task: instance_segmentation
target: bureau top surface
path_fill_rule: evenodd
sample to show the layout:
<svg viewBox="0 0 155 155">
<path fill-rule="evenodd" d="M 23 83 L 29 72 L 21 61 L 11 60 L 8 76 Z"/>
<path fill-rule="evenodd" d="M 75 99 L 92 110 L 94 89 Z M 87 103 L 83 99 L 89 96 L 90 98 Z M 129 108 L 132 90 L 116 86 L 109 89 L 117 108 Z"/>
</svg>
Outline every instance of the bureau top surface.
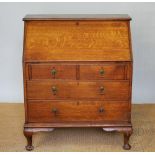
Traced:
<svg viewBox="0 0 155 155">
<path fill-rule="evenodd" d="M 35 14 L 37 15 L 33 14 L 35 15 L 26 15 L 23 19 L 24 21 L 31 20 L 123 20 L 121 21 L 126 20 L 131 20 L 130 16 L 126 14 Z"/>
</svg>

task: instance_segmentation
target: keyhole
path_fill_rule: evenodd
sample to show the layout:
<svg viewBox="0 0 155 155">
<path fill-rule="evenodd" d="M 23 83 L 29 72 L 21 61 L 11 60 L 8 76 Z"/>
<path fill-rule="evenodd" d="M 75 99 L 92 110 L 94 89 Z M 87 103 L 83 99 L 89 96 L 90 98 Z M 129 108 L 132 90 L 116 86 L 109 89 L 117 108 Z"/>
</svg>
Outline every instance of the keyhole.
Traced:
<svg viewBox="0 0 155 155">
<path fill-rule="evenodd" d="M 77 20 L 76 25 L 79 26 L 79 22 Z"/>
</svg>

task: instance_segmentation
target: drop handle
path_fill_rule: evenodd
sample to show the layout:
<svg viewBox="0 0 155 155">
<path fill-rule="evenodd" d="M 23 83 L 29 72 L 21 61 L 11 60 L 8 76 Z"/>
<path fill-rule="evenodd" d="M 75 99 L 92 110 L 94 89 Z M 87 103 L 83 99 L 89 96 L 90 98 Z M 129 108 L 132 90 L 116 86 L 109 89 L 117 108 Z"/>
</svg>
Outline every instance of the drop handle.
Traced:
<svg viewBox="0 0 155 155">
<path fill-rule="evenodd" d="M 104 69 L 100 69 L 99 73 L 102 77 L 103 76 L 105 72 Z"/>
<path fill-rule="evenodd" d="M 51 112 L 52 110 L 52 114 L 53 113 L 56 115 L 58 111 L 56 108 L 52 108 Z"/>
<path fill-rule="evenodd" d="M 104 88 L 102 85 L 100 88 L 100 93 L 103 93 L 105 89 Z"/>
<path fill-rule="evenodd" d="M 52 90 L 54 96 L 55 95 L 57 94 L 57 90 L 56 86 L 52 86 Z"/>
<path fill-rule="evenodd" d="M 101 113 L 105 111 L 104 110 L 101 106 L 101 108 L 99 108 L 99 112 Z"/>
<path fill-rule="evenodd" d="M 57 71 L 54 67 L 51 71 L 51 73 L 54 77 L 56 75 Z"/>
</svg>

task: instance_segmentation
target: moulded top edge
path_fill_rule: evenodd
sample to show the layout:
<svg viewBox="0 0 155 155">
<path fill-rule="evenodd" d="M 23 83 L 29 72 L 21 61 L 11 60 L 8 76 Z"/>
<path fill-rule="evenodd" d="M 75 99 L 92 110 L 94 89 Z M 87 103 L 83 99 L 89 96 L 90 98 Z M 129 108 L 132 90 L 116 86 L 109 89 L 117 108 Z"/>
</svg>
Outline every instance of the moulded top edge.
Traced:
<svg viewBox="0 0 155 155">
<path fill-rule="evenodd" d="M 32 15 L 26 15 L 23 19 L 24 21 L 39 20 L 119 20 L 123 21 L 123 20 L 127 21 L 131 20 L 131 17 L 129 15 L 125 14 L 34 14 Z"/>
</svg>

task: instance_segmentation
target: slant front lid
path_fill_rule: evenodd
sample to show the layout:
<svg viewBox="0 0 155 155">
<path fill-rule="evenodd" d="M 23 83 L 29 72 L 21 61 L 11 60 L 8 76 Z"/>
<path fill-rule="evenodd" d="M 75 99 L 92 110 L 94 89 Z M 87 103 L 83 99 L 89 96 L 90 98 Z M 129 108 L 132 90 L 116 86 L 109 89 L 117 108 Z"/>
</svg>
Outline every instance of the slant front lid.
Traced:
<svg viewBox="0 0 155 155">
<path fill-rule="evenodd" d="M 60 20 L 53 20 L 52 17 L 50 21 L 49 16 L 44 18 L 49 20 L 44 20 L 39 16 L 37 21 L 36 18 L 28 17 L 24 19 L 28 21 L 26 21 L 25 32 L 24 60 L 29 61 L 50 61 L 48 60 L 55 61 L 131 61 L 130 48 L 129 30 L 127 18 L 129 16 L 124 16 L 124 20 L 118 20 L 118 17 L 109 17 L 109 21 L 107 16 L 105 19 L 107 20 L 100 20 L 101 16 L 98 20 L 85 20 L 81 18 L 74 18 L 74 20 L 66 20 L 67 16 L 63 21 L 61 17 Z"/>
</svg>

